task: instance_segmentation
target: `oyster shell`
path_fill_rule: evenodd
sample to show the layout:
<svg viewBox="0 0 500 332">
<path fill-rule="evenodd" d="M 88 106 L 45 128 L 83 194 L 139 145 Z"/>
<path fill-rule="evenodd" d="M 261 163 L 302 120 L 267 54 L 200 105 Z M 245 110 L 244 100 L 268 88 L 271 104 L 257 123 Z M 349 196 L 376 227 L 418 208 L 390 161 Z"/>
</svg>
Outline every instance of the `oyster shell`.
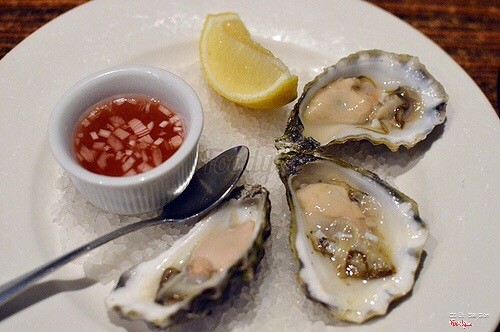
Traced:
<svg viewBox="0 0 500 332">
<path fill-rule="evenodd" d="M 384 315 L 392 301 L 407 294 L 412 288 L 428 233 L 427 227 L 421 219 L 415 202 L 380 179 L 376 174 L 353 166 L 343 161 L 317 154 L 303 154 L 292 152 L 280 155 L 276 162 L 282 180 L 286 188 L 287 198 L 291 211 L 291 222 L 290 241 L 295 255 L 300 261 L 299 277 L 308 297 L 326 305 L 337 318 L 346 321 L 361 323 L 374 316 Z"/>
<path fill-rule="evenodd" d="M 107 298 L 106 303 L 109 308 L 118 311 L 123 317 L 131 319 L 141 319 L 156 327 L 163 328 L 173 324 L 205 313 L 209 304 L 214 301 L 221 300 L 231 285 L 243 281 L 248 282 L 253 278 L 253 274 L 264 253 L 264 243 L 270 233 L 270 203 L 267 190 L 260 186 L 247 186 L 234 189 L 230 197 L 222 206 L 199 222 L 184 236 L 179 239 L 166 251 L 150 261 L 144 262 L 123 274 L 116 287 Z"/>
<path fill-rule="evenodd" d="M 394 152 L 402 145 L 409 149 L 427 136 L 435 126 L 444 122 L 448 96 L 441 85 L 414 56 L 397 54 L 376 50 L 369 50 L 355 53 L 342 59 L 336 64 L 328 68 L 305 86 L 304 91 L 291 112 L 285 134 L 277 143 L 278 149 L 287 148 L 297 151 L 311 150 L 319 146 L 325 146 L 355 140 L 368 140 L 375 144 L 384 144 Z"/>
</svg>

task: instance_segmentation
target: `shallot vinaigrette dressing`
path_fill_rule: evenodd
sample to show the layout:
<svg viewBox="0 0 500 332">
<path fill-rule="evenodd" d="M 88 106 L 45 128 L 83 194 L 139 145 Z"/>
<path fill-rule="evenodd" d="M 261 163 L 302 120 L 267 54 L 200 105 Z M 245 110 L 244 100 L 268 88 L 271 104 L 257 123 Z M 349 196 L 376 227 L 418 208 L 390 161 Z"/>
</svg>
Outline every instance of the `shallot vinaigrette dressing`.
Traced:
<svg viewBox="0 0 500 332">
<path fill-rule="evenodd" d="M 132 94 L 114 96 L 100 102 L 88 109 L 77 124 L 73 140 L 73 145 L 75 156 L 79 164 L 91 172 L 103 175 L 119 177 L 133 175 L 145 172 L 161 164 L 174 154 L 183 142 L 185 134 L 185 129 L 178 115 L 154 99 L 144 95 Z"/>
</svg>

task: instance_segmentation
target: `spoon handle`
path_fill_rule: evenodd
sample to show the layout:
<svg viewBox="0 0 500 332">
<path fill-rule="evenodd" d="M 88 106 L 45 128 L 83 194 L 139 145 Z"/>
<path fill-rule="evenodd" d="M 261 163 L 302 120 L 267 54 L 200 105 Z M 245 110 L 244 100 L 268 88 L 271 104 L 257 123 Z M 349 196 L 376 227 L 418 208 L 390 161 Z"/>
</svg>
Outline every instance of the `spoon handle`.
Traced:
<svg viewBox="0 0 500 332">
<path fill-rule="evenodd" d="M 58 269 L 63 265 L 88 252 L 104 244 L 121 236 L 142 228 L 157 225 L 166 221 L 160 214 L 160 217 L 139 221 L 115 230 L 96 239 L 50 262 L 23 275 L 15 279 L 0 286 L 0 306 L 1 306 L 26 289 L 32 284 L 40 279 L 44 276 Z"/>
</svg>

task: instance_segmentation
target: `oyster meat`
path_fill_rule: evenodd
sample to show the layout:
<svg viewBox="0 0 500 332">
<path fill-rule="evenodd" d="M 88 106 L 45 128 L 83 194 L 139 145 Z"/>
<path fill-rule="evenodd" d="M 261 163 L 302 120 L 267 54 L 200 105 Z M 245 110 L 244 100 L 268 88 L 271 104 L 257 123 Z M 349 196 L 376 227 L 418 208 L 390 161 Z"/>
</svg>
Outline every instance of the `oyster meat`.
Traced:
<svg viewBox="0 0 500 332">
<path fill-rule="evenodd" d="M 441 85 L 414 56 L 396 54 L 378 50 L 369 50 L 355 53 L 340 60 L 337 64 L 327 68 L 312 81 L 305 86 L 304 91 L 291 112 L 285 134 L 278 142 L 278 148 L 300 144 L 292 150 L 303 150 L 306 145 L 308 149 L 355 140 L 368 140 L 375 144 L 384 144 L 395 152 L 401 145 L 410 148 L 425 138 L 435 126 L 444 122 L 448 96 Z"/>
<path fill-rule="evenodd" d="M 163 328 L 178 322 L 206 313 L 208 305 L 213 301 L 221 300 L 232 284 L 242 281 L 248 282 L 253 278 L 253 274 L 264 253 L 264 243 L 270 233 L 270 203 L 267 190 L 260 186 L 246 186 L 234 190 L 230 197 L 222 206 L 199 222 L 184 236 L 177 240 L 170 249 L 150 261 L 144 262 L 123 274 L 116 287 L 106 300 L 107 307 L 115 310 L 128 319 L 141 319 L 156 327 Z"/>
<path fill-rule="evenodd" d="M 291 246 L 300 262 L 299 277 L 309 298 L 327 305 L 336 317 L 345 321 L 361 323 L 372 317 L 384 315 L 392 301 L 407 294 L 412 288 L 428 233 L 427 227 L 421 219 L 415 202 L 383 181 L 374 173 L 357 168 L 341 160 L 323 156 L 319 153 L 305 154 L 292 152 L 278 156 L 277 163 L 280 176 L 285 186 L 292 217 L 290 237 Z"/>
</svg>

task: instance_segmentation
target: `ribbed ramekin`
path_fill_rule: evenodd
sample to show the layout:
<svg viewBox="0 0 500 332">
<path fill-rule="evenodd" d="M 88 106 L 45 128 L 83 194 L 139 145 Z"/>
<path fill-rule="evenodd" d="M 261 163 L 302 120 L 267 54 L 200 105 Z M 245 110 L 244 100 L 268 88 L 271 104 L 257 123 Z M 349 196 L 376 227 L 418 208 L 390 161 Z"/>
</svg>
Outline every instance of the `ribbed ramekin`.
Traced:
<svg viewBox="0 0 500 332">
<path fill-rule="evenodd" d="M 143 66 L 121 66 L 98 72 L 78 82 L 63 95 L 56 105 L 51 116 L 48 129 L 49 142 L 54 156 L 59 163 L 69 174 L 76 188 L 93 204 L 107 211 L 122 214 L 137 214 L 159 209 L 183 191 L 194 174 L 198 153 L 198 143 L 203 127 L 203 114 L 201 104 L 194 90 L 183 80 L 169 71 L 153 67 Z M 119 94 L 142 94 L 154 98 L 175 112 L 182 120 L 186 134 L 182 145 L 169 159 L 151 170 L 136 175 L 124 177 L 113 177 L 96 174 L 87 170 L 77 163 L 73 152 L 72 141 L 77 122 L 86 110 L 100 101 Z"/>
</svg>

